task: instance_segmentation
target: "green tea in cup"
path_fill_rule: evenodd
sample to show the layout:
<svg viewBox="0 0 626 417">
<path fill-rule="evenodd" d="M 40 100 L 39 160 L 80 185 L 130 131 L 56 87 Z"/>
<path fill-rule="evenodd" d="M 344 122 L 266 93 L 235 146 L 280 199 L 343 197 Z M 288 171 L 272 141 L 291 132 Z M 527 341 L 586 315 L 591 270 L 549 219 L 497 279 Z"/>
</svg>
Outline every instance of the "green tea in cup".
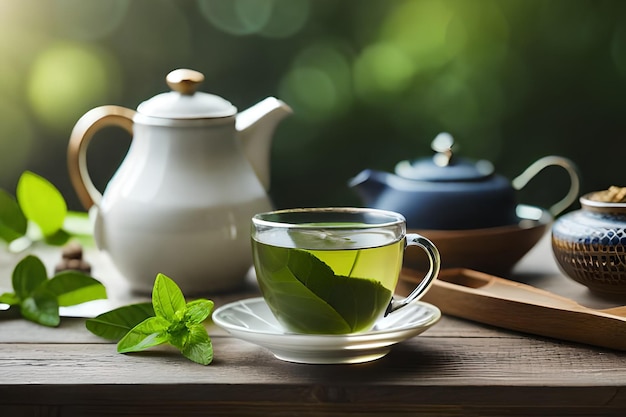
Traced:
<svg viewBox="0 0 626 417">
<path fill-rule="evenodd" d="M 439 271 L 440 263 L 438 251 L 430 241 L 418 234 L 406 234 L 406 222 L 402 215 L 389 211 L 359 208 L 311 208 L 274 211 L 255 215 L 252 220 L 252 245 L 254 265 L 260 289 L 271 311 L 285 329 L 292 332 L 312 334 L 347 334 L 369 331 L 378 319 L 416 300 L 429 288 Z M 431 268 L 418 286 L 407 298 L 397 301 L 392 298 L 402 265 L 403 255 L 407 246 L 419 246 L 427 253 Z"/>
</svg>

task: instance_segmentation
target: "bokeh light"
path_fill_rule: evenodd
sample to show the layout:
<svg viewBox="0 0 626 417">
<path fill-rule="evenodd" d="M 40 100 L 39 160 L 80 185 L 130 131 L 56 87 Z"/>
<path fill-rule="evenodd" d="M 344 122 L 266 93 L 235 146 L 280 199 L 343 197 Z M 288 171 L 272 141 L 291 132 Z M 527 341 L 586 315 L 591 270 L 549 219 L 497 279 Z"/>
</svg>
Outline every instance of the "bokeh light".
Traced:
<svg viewBox="0 0 626 417">
<path fill-rule="evenodd" d="M 0 124 L 0 188 L 11 188 L 22 170 L 31 169 L 52 179 L 70 200 L 73 196 L 64 167 L 68 135 L 77 119 L 89 109 L 104 104 L 117 104 L 133 109 L 142 101 L 166 90 L 163 77 L 174 68 L 189 67 L 203 72 L 207 80 L 201 90 L 221 95 L 243 109 L 271 94 L 285 100 L 296 112 L 278 127 L 272 149 L 273 200 L 277 206 L 357 203 L 346 188 L 347 178 L 367 167 L 391 171 L 398 160 L 431 155 L 429 143 L 441 131 L 448 131 L 457 139 L 461 155 L 476 159 L 490 159 L 506 177 L 517 175 L 529 162 L 548 153 L 574 159 L 583 175 L 583 188 L 592 190 L 611 185 L 626 185 L 621 168 L 626 147 L 622 100 L 626 92 L 626 2 L 619 0 L 343 0 L 107 0 L 0 0 Z M 110 157 L 112 141 L 103 141 L 91 169 L 96 183 L 105 185 L 123 150 Z M 602 137 L 611 140 L 612 152 L 587 152 L 588 144 Z"/>
<path fill-rule="evenodd" d="M 447 51 L 447 38 L 448 24 L 452 20 L 454 13 L 448 2 L 436 1 L 405 1 L 392 8 L 383 23 L 380 30 L 380 38 L 385 41 L 394 44 L 411 57 L 420 69 L 425 69 L 439 66 L 446 62 L 450 57 Z"/>
<path fill-rule="evenodd" d="M 310 121 L 321 120 L 340 116 L 347 110 L 352 99 L 350 66 L 347 57 L 330 41 L 321 41 L 306 48 L 297 55 L 290 71 L 283 80 L 281 88 L 281 95 L 297 110 L 298 116 Z"/>
<path fill-rule="evenodd" d="M 34 63 L 28 84 L 28 93 L 29 101 L 35 114 L 48 129 L 61 133 L 68 133 L 80 114 L 95 106 L 108 103 L 119 91 L 119 86 L 113 85 L 110 81 L 117 78 L 114 73 L 116 65 L 112 57 L 97 48 L 89 47 L 79 44 L 61 42 L 52 45 L 41 54 Z"/>
<path fill-rule="evenodd" d="M 377 43 L 369 46 L 363 51 L 356 61 L 354 67 L 354 79 L 355 87 L 360 97 L 366 100 L 375 102 L 386 95 L 394 95 L 406 89 L 409 85 L 416 71 L 416 66 L 413 60 L 401 49 L 394 43 Z"/>
</svg>

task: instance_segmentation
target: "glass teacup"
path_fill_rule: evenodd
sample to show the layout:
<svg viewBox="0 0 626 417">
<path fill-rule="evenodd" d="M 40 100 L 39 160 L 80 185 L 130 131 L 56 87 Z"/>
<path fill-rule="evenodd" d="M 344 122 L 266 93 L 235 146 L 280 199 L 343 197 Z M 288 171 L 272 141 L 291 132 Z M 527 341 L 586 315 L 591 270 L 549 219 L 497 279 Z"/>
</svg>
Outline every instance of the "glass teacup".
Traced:
<svg viewBox="0 0 626 417">
<path fill-rule="evenodd" d="M 407 234 L 405 218 L 396 212 L 365 208 L 311 208 L 282 210 L 258 214 L 253 217 L 251 233 L 254 265 L 261 292 L 270 309 L 284 328 L 291 332 L 311 334 L 349 334 L 369 331 L 379 319 L 422 297 L 439 273 L 440 259 L 438 251 L 434 244 L 419 234 Z M 430 264 L 427 274 L 407 298 L 397 300 L 392 297 L 397 284 L 405 249 L 410 246 L 418 246 L 426 252 Z"/>
</svg>

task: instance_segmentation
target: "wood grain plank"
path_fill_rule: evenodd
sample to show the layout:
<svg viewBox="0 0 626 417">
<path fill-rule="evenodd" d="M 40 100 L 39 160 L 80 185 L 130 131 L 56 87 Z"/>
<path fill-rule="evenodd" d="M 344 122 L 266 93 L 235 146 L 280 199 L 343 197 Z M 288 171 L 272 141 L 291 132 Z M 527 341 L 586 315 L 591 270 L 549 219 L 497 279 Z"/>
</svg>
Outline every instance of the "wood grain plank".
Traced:
<svg viewBox="0 0 626 417">
<path fill-rule="evenodd" d="M 114 344 L 69 344 L 65 345 L 25 344 L 0 345 L 0 382 L 3 386 L 41 384 L 189 384 L 270 385 L 280 380 L 281 384 L 324 383 L 366 384 L 415 386 L 428 385 L 449 385 L 480 386 L 486 384 L 508 386 L 622 386 L 626 380 L 626 355 L 611 351 L 538 339 L 518 338 L 488 339 L 484 338 L 418 337 L 395 346 L 389 355 L 377 361 L 360 365 L 314 366 L 288 363 L 275 359 L 269 351 L 230 337 L 214 337 L 215 360 L 211 365 L 204 367 L 188 361 L 172 348 L 158 347 L 148 351 L 124 355 L 116 353 Z"/>
<path fill-rule="evenodd" d="M 44 406 L 0 407 L 0 414 L 15 417 L 81 417 L 134 416 L 138 417 L 181 416 L 191 417 L 207 415 L 249 417 L 261 416 L 290 417 L 297 416 L 306 417 L 315 416 L 338 417 L 352 416 L 369 417 L 433 416 L 444 417 L 473 416 L 521 416 L 588 417 L 592 416 L 623 417 L 624 409 L 606 407 L 600 411 L 594 407 L 582 407 L 562 406 L 554 407 L 535 404 L 513 407 L 434 405 L 410 405 L 386 403 L 380 405 L 340 404 L 330 403 L 303 404 L 284 402 L 280 403 L 270 402 L 245 403 L 241 402 L 203 402 L 191 404 L 159 404 L 155 405 L 151 404 L 122 406 L 109 404 L 104 406 Z"/>
</svg>

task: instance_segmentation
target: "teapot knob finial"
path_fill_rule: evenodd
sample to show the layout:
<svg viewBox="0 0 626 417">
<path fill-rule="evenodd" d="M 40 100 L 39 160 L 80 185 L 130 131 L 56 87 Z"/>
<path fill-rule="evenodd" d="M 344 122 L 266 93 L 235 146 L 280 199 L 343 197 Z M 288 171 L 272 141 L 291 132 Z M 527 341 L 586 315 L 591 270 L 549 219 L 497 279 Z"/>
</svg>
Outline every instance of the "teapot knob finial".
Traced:
<svg viewBox="0 0 626 417">
<path fill-rule="evenodd" d="M 166 82 L 171 89 L 185 95 L 193 95 L 196 91 L 198 87 L 204 80 L 204 75 L 198 71 L 187 69 L 178 69 L 169 73 L 166 78 Z"/>
<path fill-rule="evenodd" d="M 452 157 L 452 148 L 454 145 L 454 140 L 451 134 L 443 132 L 438 134 L 432 142 L 430 147 L 438 153 L 434 157 L 435 164 L 439 166 L 444 167 L 449 165 Z"/>
</svg>

